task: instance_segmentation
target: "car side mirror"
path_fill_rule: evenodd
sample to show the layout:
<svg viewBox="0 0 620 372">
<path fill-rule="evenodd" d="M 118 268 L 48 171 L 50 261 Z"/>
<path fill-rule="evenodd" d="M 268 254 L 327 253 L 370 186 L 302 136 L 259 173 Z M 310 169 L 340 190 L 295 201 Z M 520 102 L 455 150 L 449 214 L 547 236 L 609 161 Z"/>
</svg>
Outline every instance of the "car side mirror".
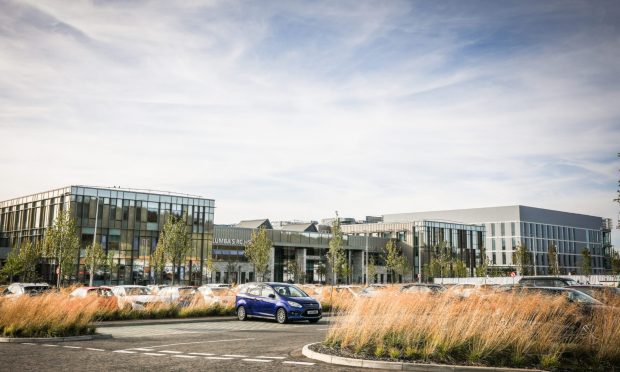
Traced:
<svg viewBox="0 0 620 372">
<path fill-rule="evenodd" d="M 275 299 L 275 294 L 271 293 L 273 294 L 269 294 L 268 297 L 274 299 Z"/>
</svg>

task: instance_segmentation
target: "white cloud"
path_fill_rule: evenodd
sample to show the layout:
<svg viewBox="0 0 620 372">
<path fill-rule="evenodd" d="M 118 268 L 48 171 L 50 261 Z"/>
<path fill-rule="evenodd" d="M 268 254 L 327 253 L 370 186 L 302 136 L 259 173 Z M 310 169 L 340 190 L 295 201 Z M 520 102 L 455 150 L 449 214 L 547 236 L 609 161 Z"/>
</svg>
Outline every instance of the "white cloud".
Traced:
<svg viewBox="0 0 620 372">
<path fill-rule="evenodd" d="M 262 216 L 277 219 L 316 219 L 332 215 L 335 209 L 352 216 L 421 210 L 513 204 L 523 204 L 611 217 L 616 215 L 619 207 L 611 202 L 618 176 L 615 156 L 620 138 L 618 93 L 620 42 L 612 21 L 619 8 L 612 2 L 584 8 L 578 3 L 510 4 L 499 7 L 457 2 L 439 6 L 423 2 L 294 3 L 188 2 L 178 5 L 167 2 L 2 2 L 0 6 L 0 155 L 3 172 L 0 199 L 74 183 L 169 189 L 217 198 L 216 222 L 225 223 Z"/>
</svg>

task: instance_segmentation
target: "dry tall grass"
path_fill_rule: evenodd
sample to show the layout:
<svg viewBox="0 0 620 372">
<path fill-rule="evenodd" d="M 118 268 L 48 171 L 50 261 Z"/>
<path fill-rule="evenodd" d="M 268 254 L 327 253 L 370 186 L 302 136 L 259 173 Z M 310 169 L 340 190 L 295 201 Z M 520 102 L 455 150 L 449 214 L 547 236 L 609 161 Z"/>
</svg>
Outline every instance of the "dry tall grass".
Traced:
<svg viewBox="0 0 620 372">
<path fill-rule="evenodd" d="M 99 303 L 97 297 L 81 298 L 70 298 L 65 295 L 57 293 L 53 293 L 34 297 L 24 296 L 17 298 L 0 300 L 0 335 L 7 337 L 60 337 L 94 333 L 94 327 L 92 321 L 99 308 Z"/>
<path fill-rule="evenodd" d="M 462 363 L 488 365 L 555 367 L 568 365 L 586 360 L 594 365 L 605 366 L 618 365 L 620 361 L 620 319 L 617 309 L 609 307 L 587 315 L 576 305 L 560 297 L 550 297 L 538 294 L 523 295 L 504 293 L 459 299 L 448 295 L 432 295 L 420 293 L 405 294 L 390 294 L 375 298 L 360 298 L 350 304 L 334 322 L 328 333 L 325 344 L 352 353 L 394 358 L 451 363 Z"/>
</svg>

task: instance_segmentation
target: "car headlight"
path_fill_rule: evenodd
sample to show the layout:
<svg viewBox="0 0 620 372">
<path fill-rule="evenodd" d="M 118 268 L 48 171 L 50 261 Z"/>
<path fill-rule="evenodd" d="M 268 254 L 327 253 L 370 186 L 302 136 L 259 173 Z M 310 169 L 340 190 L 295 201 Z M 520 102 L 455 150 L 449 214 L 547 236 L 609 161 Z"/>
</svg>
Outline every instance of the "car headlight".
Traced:
<svg viewBox="0 0 620 372">
<path fill-rule="evenodd" d="M 290 306 L 297 308 L 302 308 L 302 305 L 296 302 L 292 301 L 287 301 Z"/>
</svg>

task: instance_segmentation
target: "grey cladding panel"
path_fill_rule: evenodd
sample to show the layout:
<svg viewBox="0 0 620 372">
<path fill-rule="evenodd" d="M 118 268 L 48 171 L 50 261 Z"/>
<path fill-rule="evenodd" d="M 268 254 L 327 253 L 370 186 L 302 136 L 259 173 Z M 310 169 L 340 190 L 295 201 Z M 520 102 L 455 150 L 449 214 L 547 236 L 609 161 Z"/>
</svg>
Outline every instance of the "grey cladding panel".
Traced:
<svg viewBox="0 0 620 372">
<path fill-rule="evenodd" d="M 577 227 L 593 229 L 600 229 L 602 225 L 602 218 L 593 216 L 557 211 L 532 207 L 520 206 L 522 220 L 528 222 L 532 222 L 556 225 Z"/>
</svg>

